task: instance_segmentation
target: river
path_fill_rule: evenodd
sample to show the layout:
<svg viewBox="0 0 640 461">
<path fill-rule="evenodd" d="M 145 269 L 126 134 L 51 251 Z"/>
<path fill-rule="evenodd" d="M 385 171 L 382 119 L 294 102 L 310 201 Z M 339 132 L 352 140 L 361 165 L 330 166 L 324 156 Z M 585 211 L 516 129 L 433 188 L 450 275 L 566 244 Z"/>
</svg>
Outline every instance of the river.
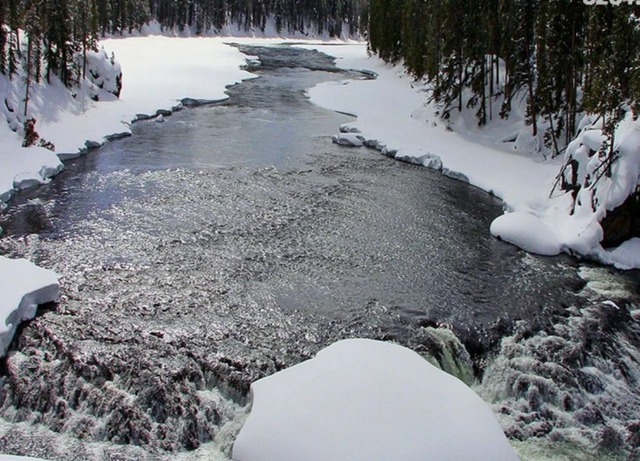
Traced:
<svg viewBox="0 0 640 461">
<path fill-rule="evenodd" d="M 249 383 L 306 359 L 340 338 L 363 337 L 394 341 L 418 351 L 466 381 L 492 403 L 506 431 L 523 455 L 535 459 L 566 452 L 566 459 L 634 459 L 640 449 L 640 313 L 638 273 L 621 273 L 565 257 L 545 258 L 530 255 L 489 237 L 489 223 L 502 212 L 502 203 L 486 193 L 432 171 L 386 158 L 371 150 L 341 148 L 330 142 L 339 125 L 354 119 L 315 107 L 303 93 L 318 82 L 366 76 L 338 71 L 326 55 L 283 45 L 279 47 L 241 47 L 247 54 L 260 56 L 259 77 L 230 88 L 228 101 L 175 112 L 162 123 L 151 120 L 136 122 L 131 138 L 109 143 L 74 161 L 50 185 L 18 195 L 0 221 L 6 233 L 0 241 L 1 253 L 28 257 L 62 274 L 62 300 L 22 328 L 2 372 L 0 451 L 60 459 L 225 459 L 246 414 Z"/>
</svg>

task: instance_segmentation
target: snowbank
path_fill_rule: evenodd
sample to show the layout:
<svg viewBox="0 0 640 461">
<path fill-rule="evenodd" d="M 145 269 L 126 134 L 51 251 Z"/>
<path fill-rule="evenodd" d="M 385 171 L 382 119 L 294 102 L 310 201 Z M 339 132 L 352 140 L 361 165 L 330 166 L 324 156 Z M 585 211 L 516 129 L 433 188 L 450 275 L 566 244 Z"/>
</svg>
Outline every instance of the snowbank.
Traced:
<svg viewBox="0 0 640 461">
<path fill-rule="evenodd" d="M 39 267 L 24 259 L 13 260 L 0 256 L 0 307 L 0 318 L 6 319 L 0 325 L 0 356 L 4 356 L 9 347 L 18 325 L 23 321 L 33 319 L 36 313 L 38 305 L 58 301 L 59 287 L 57 275 L 53 272 Z"/>
<path fill-rule="evenodd" d="M 362 134 L 366 146 L 374 147 L 385 155 L 438 170 L 451 177 L 464 180 L 502 199 L 508 214 L 496 220 L 491 228 L 492 234 L 531 252 L 547 255 L 555 255 L 562 251 L 593 258 L 620 268 L 640 268 L 640 246 L 632 241 L 616 250 L 609 251 L 602 248 L 603 231 L 600 223 L 604 216 L 622 203 L 638 185 L 640 173 L 640 122 L 627 119 L 618 130 L 616 148 L 620 154 L 610 180 L 605 180 L 594 195 L 594 188 L 586 187 L 581 190 L 575 207 L 569 193 L 550 199 L 556 176 L 562 167 L 562 159 L 548 160 L 531 153 L 537 141 L 523 128 L 521 117 L 516 114 L 511 121 L 496 120 L 486 128 L 478 129 L 465 112 L 452 121 L 441 121 L 436 104 L 427 104 L 429 86 L 414 81 L 400 66 L 392 66 L 368 55 L 365 44 L 353 44 L 346 46 L 299 45 L 324 52 L 337 58 L 337 64 L 344 69 L 364 69 L 378 76 L 375 80 L 367 79 L 323 83 L 309 90 L 308 94 L 313 102 L 326 108 L 356 116 L 357 121 L 348 125 Z M 581 122 L 582 133 L 567 149 L 567 156 L 579 159 L 578 181 L 581 185 L 599 164 L 588 156 L 598 150 L 603 139 L 600 130 Z M 564 170 L 565 175 L 573 172 Z"/>
<path fill-rule="evenodd" d="M 515 151 L 511 145 L 491 144 L 483 137 L 447 131 L 445 125 L 430 108 L 425 107 L 428 97 L 424 86 L 415 83 L 412 77 L 406 74 L 401 66 L 390 66 L 377 58 L 368 56 L 366 44 L 350 44 L 345 46 L 299 45 L 308 48 L 317 49 L 337 58 L 337 65 L 346 69 L 365 69 L 377 74 L 377 78 L 323 83 L 309 90 L 308 94 L 313 102 L 323 107 L 357 116 L 357 122 L 350 124 L 358 127 L 365 139 L 376 139 L 396 156 L 400 153 L 406 161 L 413 156 L 417 163 L 424 163 L 426 150 L 430 158 L 437 158 L 441 161 L 433 164 L 449 172 L 451 176 L 462 174 L 473 185 L 494 194 L 508 203 L 510 207 L 527 207 L 545 200 L 551 189 L 561 162 L 546 162 Z"/>
<path fill-rule="evenodd" d="M 554 232 L 540 219 L 529 213 L 517 212 L 512 212 L 504 215 L 493 221 L 490 230 L 491 234 L 501 239 L 518 246 L 523 249 L 529 252 L 547 256 L 557 255 L 561 249 L 561 245 L 555 238 Z"/>
<path fill-rule="evenodd" d="M 241 68 L 245 61 L 245 55 L 225 42 L 225 38 L 173 38 L 157 36 L 104 40 L 101 44 L 105 49 L 88 55 L 89 75 L 85 85 L 73 94 L 58 81 L 35 83 L 30 93 L 29 116 L 36 119 L 36 130 L 41 138 L 53 144 L 55 153 L 36 147 L 23 149 L 21 133 L 24 112 L 22 78 L 11 81 L 0 75 L 0 92 L 3 96 L 0 106 L 0 199 L 7 202 L 14 190 L 41 183 L 62 169 L 59 159 L 71 158 L 85 152 L 87 147 L 96 147 L 105 142 L 105 138 L 115 134 L 120 136 L 130 134 L 130 122 L 142 116 L 155 116 L 159 110 L 164 113 L 180 107 L 180 100 L 187 98 L 197 101 L 226 99 L 225 87 L 254 76 Z M 121 67 L 123 72 L 120 100 L 114 95 L 120 91 L 118 74 Z M 112 62 L 113 53 L 117 61 Z"/>
<path fill-rule="evenodd" d="M 25 149 L 18 145 L 11 145 L 14 143 L 8 142 L 2 146 L 0 153 L 0 164 L 3 166 L 0 169 L 0 202 L 4 202 L 8 201 L 14 191 L 23 189 L 44 183 L 50 178 L 58 173 L 63 169 L 63 165 L 57 156 L 52 152 L 40 147 L 34 147 Z M 0 127 L 0 132 L 6 129 L 6 127 Z M 0 140 L 2 136 L 0 133 Z"/>
<path fill-rule="evenodd" d="M 433 366 L 413 351 L 397 345 L 369 340 L 347 340 L 336 343 L 322 351 L 313 359 L 253 383 L 251 388 L 253 401 L 251 413 L 236 441 L 233 450 L 233 460 L 238 461 L 277 460 L 333 461 L 412 460 L 513 460 L 517 458 L 487 404 L 462 382 Z"/>
</svg>

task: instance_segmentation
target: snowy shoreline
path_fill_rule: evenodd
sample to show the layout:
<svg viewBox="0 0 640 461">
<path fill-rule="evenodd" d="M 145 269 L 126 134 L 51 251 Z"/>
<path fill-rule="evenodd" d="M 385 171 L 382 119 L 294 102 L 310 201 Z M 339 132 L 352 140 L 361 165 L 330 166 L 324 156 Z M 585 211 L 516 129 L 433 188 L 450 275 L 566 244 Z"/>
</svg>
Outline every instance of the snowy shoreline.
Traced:
<svg viewBox="0 0 640 461">
<path fill-rule="evenodd" d="M 22 148 L 22 138 L 8 128 L 6 123 L 0 124 L 0 137 L 3 147 L 0 153 L 0 161 L 5 167 L 0 174 L 0 200 L 7 202 L 14 191 L 43 184 L 64 168 L 61 161 L 77 157 L 110 140 L 130 135 L 132 123 L 138 120 L 168 114 L 182 107 L 182 101 L 216 101 L 226 99 L 225 87 L 256 76 L 242 69 L 246 56 L 235 48 L 226 44 L 229 38 L 175 38 L 160 36 L 105 39 L 100 43 L 108 55 L 114 54 L 124 71 L 124 85 L 119 99 L 113 98 L 97 102 L 90 99 L 80 90 L 77 100 L 57 81 L 49 85 L 42 83 L 34 89 L 30 110 L 32 116 L 37 120 L 36 129 L 41 137 L 54 144 L 55 152 L 38 147 Z M 16 100 L 19 92 L 5 80 L 1 83 Z M 159 60 L 154 52 L 161 49 L 167 53 L 167 59 Z"/>
<path fill-rule="evenodd" d="M 395 159 L 424 166 L 441 172 L 446 176 L 466 182 L 504 201 L 505 214 L 496 219 L 488 231 L 494 236 L 530 252 L 545 256 L 554 256 L 562 252 L 625 270 L 640 269 L 640 238 L 634 238 L 613 249 L 601 248 L 602 230 L 599 222 L 607 206 L 621 199 L 613 193 L 601 198 L 599 210 L 588 210 L 586 206 L 574 214 L 570 191 L 550 198 L 563 163 L 563 158 L 549 159 L 532 153 L 533 140 L 518 117 L 513 120 L 496 120 L 486 128 L 478 129 L 472 116 L 464 112 L 452 121 L 444 121 L 438 116 L 439 105 L 428 102 L 429 85 L 415 80 L 400 65 L 392 66 L 375 57 L 368 56 L 365 46 L 349 45 L 338 47 L 322 45 L 299 45 L 335 56 L 338 66 L 344 69 L 366 69 L 368 73 L 378 75 L 376 79 L 323 83 L 307 91 L 311 101 L 322 107 L 354 116 L 357 120 L 340 128 L 341 133 L 334 138 L 334 142 L 353 147 L 367 146 Z M 573 143 L 573 150 L 579 149 L 598 128 L 585 123 L 584 131 Z M 623 174 L 626 167 L 631 171 L 612 184 L 611 191 L 633 181 L 633 170 L 626 163 L 619 167 Z M 638 123 L 629 120 L 621 127 L 632 135 L 640 130 Z M 628 155 L 633 158 L 635 150 Z"/>
</svg>

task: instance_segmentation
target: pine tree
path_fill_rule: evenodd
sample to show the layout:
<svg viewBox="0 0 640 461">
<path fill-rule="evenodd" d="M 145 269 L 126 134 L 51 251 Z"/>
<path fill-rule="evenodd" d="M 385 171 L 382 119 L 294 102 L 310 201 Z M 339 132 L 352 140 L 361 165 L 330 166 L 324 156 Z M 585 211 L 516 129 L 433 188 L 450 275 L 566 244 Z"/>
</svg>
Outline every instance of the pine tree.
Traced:
<svg viewBox="0 0 640 461">
<path fill-rule="evenodd" d="M 439 82 L 434 88 L 434 97 L 444 103 L 443 117 L 448 118 L 451 111 L 455 105 L 460 112 L 463 107 L 463 93 L 465 86 L 465 70 L 466 64 L 464 52 L 465 39 L 464 30 L 456 34 L 444 34 L 442 42 L 442 56 Z M 466 23 L 466 17 L 469 5 L 461 0 L 450 0 L 444 3 L 442 22 L 443 30 L 458 30 L 461 24 Z"/>
<path fill-rule="evenodd" d="M 40 68 L 42 33 L 42 21 L 39 13 L 39 9 L 41 1 L 35 0 L 27 0 L 25 6 L 25 16 L 24 23 L 26 28 L 27 48 L 24 66 L 24 80 L 25 86 L 24 109 L 23 113 L 26 119 L 28 116 L 28 109 L 31 87 L 34 82 L 38 82 L 40 78 Z"/>
<path fill-rule="evenodd" d="M 7 65 L 6 50 L 8 38 L 7 34 L 7 30 L 5 29 L 5 25 L 8 19 L 8 13 L 7 2 L 2 1 L 0 4 L 0 74 L 7 74 Z"/>
<path fill-rule="evenodd" d="M 417 77 L 422 77 L 426 72 L 427 36 L 429 32 L 428 28 L 428 3 L 422 0 L 404 0 L 403 9 L 402 27 L 401 32 L 402 55 L 406 67 Z"/>
<path fill-rule="evenodd" d="M 370 7 L 369 40 L 369 45 L 371 50 L 379 54 L 381 58 L 387 61 L 396 62 L 401 58 L 402 54 L 401 44 L 402 36 L 402 18 L 403 12 L 402 8 L 403 4 L 403 0 L 371 0 Z"/>
<path fill-rule="evenodd" d="M 8 10 L 9 16 L 8 21 L 9 33 L 8 42 L 7 61 L 8 74 L 10 78 L 17 74 L 20 66 L 19 61 L 21 56 L 19 31 L 22 26 L 22 6 L 20 0 L 8 0 Z"/>
<path fill-rule="evenodd" d="M 538 132 L 537 117 L 538 113 L 535 94 L 536 89 L 534 28 L 537 5 L 537 0 L 500 0 L 499 13 L 501 19 L 502 33 L 500 42 L 499 52 L 505 63 L 504 103 L 501 112 L 501 117 L 508 117 L 512 107 L 513 99 L 524 90 L 527 101 L 527 123 L 531 125 L 533 137 L 537 136 Z"/>
</svg>

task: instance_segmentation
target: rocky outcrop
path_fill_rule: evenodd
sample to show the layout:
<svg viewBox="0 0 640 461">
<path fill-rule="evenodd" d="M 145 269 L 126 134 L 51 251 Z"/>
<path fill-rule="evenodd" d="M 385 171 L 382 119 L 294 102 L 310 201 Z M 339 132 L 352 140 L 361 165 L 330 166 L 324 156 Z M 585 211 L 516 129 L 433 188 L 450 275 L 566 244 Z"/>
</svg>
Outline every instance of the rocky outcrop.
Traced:
<svg viewBox="0 0 640 461">
<path fill-rule="evenodd" d="M 604 248 L 616 247 L 628 240 L 635 237 L 640 237 L 640 190 L 637 191 L 628 197 L 623 204 L 613 210 L 608 211 L 601 223 L 603 229 L 604 237 L 601 243 Z"/>
</svg>

